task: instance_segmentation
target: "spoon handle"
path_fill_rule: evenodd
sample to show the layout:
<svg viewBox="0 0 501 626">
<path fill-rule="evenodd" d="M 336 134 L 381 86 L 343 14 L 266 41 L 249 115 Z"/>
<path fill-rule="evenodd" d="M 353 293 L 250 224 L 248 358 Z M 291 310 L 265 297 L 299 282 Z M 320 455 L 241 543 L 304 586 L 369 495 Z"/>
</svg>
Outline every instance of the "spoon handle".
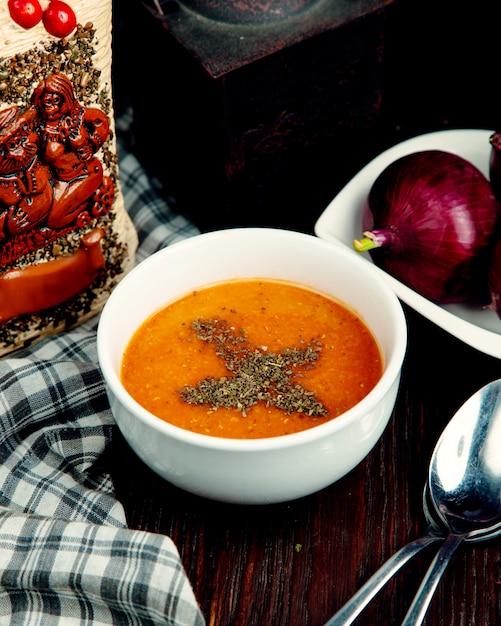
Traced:
<svg viewBox="0 0 501 626">
<path fill-rule="evenodd" d="M 432 533 L 430 535 L 426 535 L 415 540 L 404 546 L 385 562 L 339 611 L 326 622 L 324 626 L 347 626 L 352 623 L 359 614 L 390 579 L 404 564 L 425 547 L 438 540 L 443 540 L 443 537 Z"/>
<path fill-rule="evenodd" d="M 439 582 L 454 553 L 460 544 L 465 538 L 466 534 L 460 534 L 450 533 L 431 563 L 408 611 L 401 626 L 419 626 L 423 620 Z"/>
</svg>

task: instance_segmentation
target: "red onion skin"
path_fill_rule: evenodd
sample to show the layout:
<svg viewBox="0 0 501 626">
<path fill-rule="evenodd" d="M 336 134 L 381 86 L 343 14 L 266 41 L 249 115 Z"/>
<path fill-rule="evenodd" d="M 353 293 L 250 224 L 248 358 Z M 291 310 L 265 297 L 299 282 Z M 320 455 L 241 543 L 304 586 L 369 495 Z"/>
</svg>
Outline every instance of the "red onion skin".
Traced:
<svg viewBox="0 0 501 626">
<path fill-rule="evenodd" d="M 501 132 L 498 131 L 492 134 L 489 138 L 489 142 L 491 146 L 489 164 L 489 179 L 495 195 L 499 202 L 501 199 Z"/>
<path fill-rule="evenodd" d="M 501 240 L 499 240 L 494 249 L 491 260 L 488 273 L 488 281 L 490 297 L 491 298 L 489 307 L 501 318 Z"/>
<path fill-rule="evenodd" d="M 489 261 L 499 230 L 501 208 L 486 177 L 471 163 L 459 156 L 439 150 L 428 150 L 408 155 L 394 161 L 379 175 L 370 190 L 368 201 L 374 224 L 370 232 L 363 233 L 377 245 L 369 251 L 376 264 L 421 295 L 439 304 L 477 300 L 488 303 L 489 293 L 487 274 Z"/>
</svg>

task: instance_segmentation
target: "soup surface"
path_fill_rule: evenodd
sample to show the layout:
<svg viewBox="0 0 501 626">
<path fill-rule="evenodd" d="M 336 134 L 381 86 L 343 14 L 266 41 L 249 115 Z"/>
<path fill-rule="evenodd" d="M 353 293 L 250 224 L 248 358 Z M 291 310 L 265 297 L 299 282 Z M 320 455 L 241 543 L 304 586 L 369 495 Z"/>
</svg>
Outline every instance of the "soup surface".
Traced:
<svg viewBox="0 0 501 626">
<path fill-rule="evenodd" d="M 213 436 L 233 438 L 260 438 L 288 434 L 304 430 L 336 417 L 360 401 L 375 385 L 382 374 L 382 358 L 377 342 L 363 321 L 345 305 L 329 297 L 290 282 L 264 279 L 237 279 L 201 288 L 169 304 L 154 314 L 139 327 L 126 348 L 122 361 L 121 376 L 124 386 L 136 401 L 159 418 L 188 430 Z"/>
</svg>

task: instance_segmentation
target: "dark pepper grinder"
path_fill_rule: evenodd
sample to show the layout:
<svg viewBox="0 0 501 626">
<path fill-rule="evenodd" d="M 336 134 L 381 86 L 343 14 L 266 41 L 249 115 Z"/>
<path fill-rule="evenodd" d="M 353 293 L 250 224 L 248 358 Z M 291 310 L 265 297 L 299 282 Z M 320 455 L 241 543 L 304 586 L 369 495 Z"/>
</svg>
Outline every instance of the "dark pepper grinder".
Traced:
<svg viewBox="0 0 501 626">
<path fill-rule="evenodd" d="M 227 0 L 182 0 L 181 4 L 188 6 L 197 13 L 210 19 L 235 24 L 263 24 L 288 18 L 300 13 L 311 5 L 317 4 L 319 0 L 273 0 L 264 3 L 257 0 L 242 0 L 238 2 L 227 2 Z"/>
<path fill-rule="evenodd" d="M 134 110 L 134 150 L 144 166 L 161 180 L 180 212 L 185 212 L 203 230 L 243 226 L 275 226 L 312 232 L 315 221 L 339 189 L 366 163 L 367 154 L 380 140 L 386 127 L 382 107 L 384 38 L 388 7 L 394 0 L 359 0 L 355 2 L 316 0 L 134 0 L 139 5 L 132 18 L 128 10 L 123 19 L 130 33 L 124 44 L 124 54 L 116 54 Z M 139 67 L 140 87 L 131 89 L 130 66 Z M 135 42 L 133 55 L 130 41 Z"/>
</svg>

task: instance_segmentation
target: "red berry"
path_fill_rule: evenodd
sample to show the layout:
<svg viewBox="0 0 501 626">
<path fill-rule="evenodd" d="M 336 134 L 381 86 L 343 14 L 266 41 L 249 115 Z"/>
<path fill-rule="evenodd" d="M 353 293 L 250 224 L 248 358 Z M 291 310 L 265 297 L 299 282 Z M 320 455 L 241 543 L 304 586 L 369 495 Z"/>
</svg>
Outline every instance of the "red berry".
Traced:
<svg viewBox="0 0 501 626">
<path fill-rule="evenodd" d="M 42 18 L 42 9 L 38 0 L 8 0 L 8 6 L 9 12 L 13 20 L 20 26 L 25 29 L 30 29 L 40 22 Z"/>
<path fill-rule="evenodd" d="M 62 38 L 67 36 L 76 28 L 76 17 L 72 8 L 66 3 L 61 0 L 51 0 L 48 7 L 43 13 L 43 23 L 48 33 L 56 37 Z"/>
</svg>

